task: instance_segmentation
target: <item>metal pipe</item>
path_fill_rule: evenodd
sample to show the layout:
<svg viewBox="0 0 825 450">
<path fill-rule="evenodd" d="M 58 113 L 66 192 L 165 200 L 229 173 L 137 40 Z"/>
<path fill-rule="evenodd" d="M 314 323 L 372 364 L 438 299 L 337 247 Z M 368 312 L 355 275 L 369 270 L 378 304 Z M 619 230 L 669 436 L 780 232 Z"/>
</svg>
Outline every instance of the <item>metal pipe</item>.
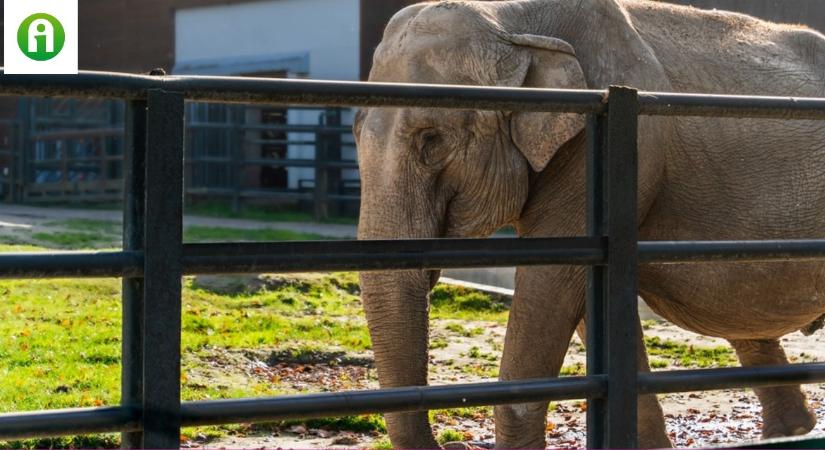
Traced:
<svg viewBox="0 0 825 450">
<path fill-rule="evenodd" d="M 650 92 L 639 92 L 640 114 L 645 115 L 672 116 L 694 116 L 717 117 L 795 119 L 810 119 L 821 120 L 825 119 L 825 98 L 723 95 L 707 94 L 693 94 Z"/>
<path fill-rule="evenodd" d="M 81 71 L 79 75 L 0 75 L 0 95 L 47 96 L 65 96 L 99 98 L 144 99 L 148 89 L 162 89 L 183 93 L 188 100 L 242 103 L 265 103 L 269 104 L 408 107 L 441 107 L 445 108 L 595 113 L 603 113 L 605 109 L 605 90 L 560 90 L 390 83 L 376 83 L 224 77 L 167 76 L 159 77 L 103 72 Z M 803 119 L 825 119 L 825 99 L 814 98 L 664 93 L 656 92 L 639 92 L 640 114 L 698 116 Z"/>
<path fill-rule="evenodd" d="M 604 240 L 600 238 L 542 238 L 538 239 L 454 239 L 387 241 L 335 241 L 213 244 L 190 244 L 185 246 L 183 260 L 185 273 L 295 272 L 308 271 L 429 269 L 461 267 L 505 267 L 517 265 L 573 264 L 577 265 L 598 264 L 604 260 Z"/>
<path fill-rule="evenodd" d="M 125 251 L 144 251 L 145 189 L 145 173 L 147 103 L 141 100 L 135 100 L 127 103 L 126 107 L 124 147 L 123 230 L 123 245 Z M 124 277 L 122 281 L 122 335 L 121 353 L 122 357 L 121 370 L 121 405 L 140 408 L 142 401 L 143 377 L 143 328 L 144 282 L 143 278 Z M 121 436 L 121 448 L 138 448 L 143 440 L 142 433 L 124 432 Z"/>
<path fill-rule="evenodd" d="M 641 263 L 683 263 L 706 262 L 740 262 L 789 261 L 816 260 L 825 258 L 825 240 L 773 240 L 751 241 L 645 241 L 639 242 L 639 258 Z"/>
<path fill-rule="evenodd" d="M 185 244 L 183 254 L 184 273 L 190 275 L 202 273 L 247 273 L 267 271 L 290 272 L 356 270 L 380 270 L 423 269 L 555 264 L 600 265 L 605 263 L 604 238 L 533 238 L 400 240 L 382 241 L 317 241 L 293 242 Z M 764 241 L 640 241 L 638 247 L 639 263 L 751 262 L 825 259 L 825 240 L 773 240 Z M 0 279 L 135 277 L 143 276 L 143 252 L 139 251 L 110 252 L 0 253 Z"/>
<path fill-rule="evenodd" d="M 670 371 L 651 373 L 640 373 L 638 377 L 639 394 L 683 392 L 724 389 L 744 387 L 767 387 L 788 385 L 809 384 L 825 382 L 825 363 L 810 363 L 806 364 L 793 364 L 778 366 L 769 366 Z"/>
<path fill-rule="evenodd" d="M 73 252 L 51 253 L 0 253 L 0 279 L 69 278 L 82 278 L 119 277 L 136 277 L 142 275 L 142 252 L 133 251 L 123 252 Z"/>
<path fill-rule="evenodd" d="M 600 115 L 589 115 L 587 123 L 587 235 L 593 237 L 605 236 L 606 226 L 606 205 L 604 201 L 605 174 L 604 167 L 605 116 Z M 595 265 L 588 268 L 586 286 L 586 365 L 587 375 L 603 375 L 606 371 L 606 362 L 604 329 L 606 302 L 605 293 L 606 275 L 604 266 Z M 605 432 L 606 402 L 604 398 L 588 397 L 586 417 L 587 425 L 587 449 L 605 448 L 604 438 Z"/>
<path fill-rule="evenodd" d="M 128 431 L 132 432 L 140 430 L 139 417 L 139 411 L 133 408 L 121 407 L 103 407 L 97 408 L 70 409 L 7 414 L 0 414 L 0 440 L 20 439 L 45 436 L 55 436 Z"/>
</svg>

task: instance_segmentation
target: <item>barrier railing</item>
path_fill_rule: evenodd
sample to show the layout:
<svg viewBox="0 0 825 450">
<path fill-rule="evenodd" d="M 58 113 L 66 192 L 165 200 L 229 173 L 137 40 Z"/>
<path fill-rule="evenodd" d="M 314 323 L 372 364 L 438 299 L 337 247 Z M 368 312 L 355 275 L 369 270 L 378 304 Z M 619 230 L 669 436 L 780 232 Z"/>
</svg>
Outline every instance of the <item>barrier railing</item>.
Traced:
<svg viewBox="0 0 825 450">
<path fill-rule="evenodd" d="M 123 251 L 95 253 L 0 254 L 0 278 L 123 277 L 122 402 L 120 406 L 0 415 L 0 439 L 123 431 L 123 447 L 177 448 L 180 426 L 185 426 L 514 403 L 530 401 L 587 398 L 588 447 L 630 448 L 636 446 L 636 399 L 638 394 L 745 387 L 825 382 L 825 364 L 796 364 L 787 366 L 637 373 L 637 272 L 639 263 L 692 263 L 704 261 L 781 261 L 795 259 L 825 259 L 825 240 L 706 242 L 636 242 L 637 121 L 640 115 L 743 117 L 825 120 L 825 99 L 703 95 L 639 92 L 630 88 L 612 87 L 608 90 L 555 90 L 239 78 L 143 76 L 86 71 L 76 76 L 0 76 L 0 95 L 32 95 L 127 99 Z M 184 104 L 187 100 L 288 105 L 402 107 L 571 112 L 588 114 L 588 236 L 571 238 L 420 240 L 207 244 L 182 244 Z M 587 377 L 574 377 L 231 400 L 180 402 L 181 277 L 185 274 L 212 273 L 417 269 L 553 264 L 589 265 L 587 312 Z"/>
</svg>

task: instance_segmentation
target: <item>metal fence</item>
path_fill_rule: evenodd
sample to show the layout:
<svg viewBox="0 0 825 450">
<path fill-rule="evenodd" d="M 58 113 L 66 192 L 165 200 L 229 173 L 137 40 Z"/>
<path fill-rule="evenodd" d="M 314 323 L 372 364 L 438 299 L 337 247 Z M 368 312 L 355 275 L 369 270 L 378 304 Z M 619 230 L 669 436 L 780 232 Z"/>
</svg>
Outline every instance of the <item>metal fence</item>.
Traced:
<svg viewBox="0 0 825 450">
<path fill-rule="evenodd" d="M 226 200 L 237 213 L 244 203 L 257 202 L 295 205 L 312 212 L 317 220 L 324 220 L 333 215 L 356 215 L 360 188 L 348 109 L 318 107 L 273 108 L 266 105 L 231 105 L 216 103 L 190 102 L 186 109 L 185 192 L 190 200 Z M 20 134 L 0 123 L 0 136 L 11 136 L 13 140 L 0 148 L 0 199 L 30 203 L 116 202 L 122 198 L 123 176 L 123 101 L 84 100 L 60 98 L 25 98 L 20 100 Z M 12 158 L 20 163 L 10 164 Z"/>
<path fill-rule="evenodd" d="M 123 323 L 122 402 L 119 406 L 0 415 L 0 438 L 122 431 L 124 447 L 177 448 L 180 426 L 264 421 L 284 419 L 587 398 L 588 447 L 630 448 L 636 446 L 636 400 L 638 394 L 717 389 L 746 386 L 775 386 L 825 381 L 825 364 L 799 364 L 787 366 L 637 373 L 637 264 L 718 261 L 777 261 L 825 258 L 825 240 L 706 242 L 636 242 L 637 124 L 639 115 L 746 117 L 825 120 L 825 99 L 750 97 L 638 92 L 630 88 L 612 87 L 608 90 L 579 91 L 205 77 L 159 77 L 87 72 L 74 76 L 0 76 L 0 95 L 72 96 L 128 99 L 123 251 L 98 253 L 0 254 L 0 278 L 123 277 Z M 247 103 L 514 110 L 582 113 L 588 115 L 588 236 L 568 238 L 512 239 L 470 239 L 204 244 L 182 244 L 181 236 L 184 160 L 184 100 Z M 428 387 L 415 387 L 265 398 L 180 402 L 181 277 L 186 274 L 258 272 L 419 269 L 550 264 L 585 265 L 589 268 L 587 312 L 587 376 Z"/>
</svg>

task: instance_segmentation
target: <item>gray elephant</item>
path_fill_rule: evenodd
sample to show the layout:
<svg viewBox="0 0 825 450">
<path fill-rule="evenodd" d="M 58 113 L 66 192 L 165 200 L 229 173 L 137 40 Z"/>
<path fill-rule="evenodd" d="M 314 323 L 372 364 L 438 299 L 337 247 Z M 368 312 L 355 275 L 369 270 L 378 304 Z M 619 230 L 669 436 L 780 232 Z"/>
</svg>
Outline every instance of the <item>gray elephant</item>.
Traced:
<svg viewBox="0 0 825 450">
<path fill-rule="evenodd" d="M 371 81 L 556 88 L 605 88 L 612 83 L 652 91 L 805 96 L 825 96 L 825 36 L 801 27 L 771 24 L 743 15 L 634 0 L 517 0 L 484 2 L 450 1 L 413 5 L 394 15 L 375 54 Z M 510 223 L 522 237 L 576 236 L 585 234 L 585 144 L 583 116 L 573 114 L 381 108 L 369 108 L 358 113 L 355 125 L 363 187 L 359 239 L 483 237 Z M 638 227 L 641 240 L 708 240 L 812 238 L 825 236 L 825 122 L 807 121 L 641 117 L 639 133 Z M 685 329 L 730 340 L 744 366 L 788 363 L 778 338 L 808 326 L 825 313 L 825 263 L 805 262 L 641 266 L 639 284 L 641 297 L 656 312 Z M 571 335 L 584 316 L 585 269 L 566 266 L 519 267 L 500 371 L 503 381 L 558 375 Z M 362 273 L 363 297 L 381 386 L 385 387 L 427 384 L 428 293 L 439 275 L 435 270 Z M 756 388 L 764 413 L 764 437 L 805 434 L 816 424 L 799 387 Z M 545 446 L 546 402 L 496 407 L 496 445 L 505 448 Z M 397 448 L 436 448 L 426 413 L 395 413 L 386 415 L 391 440 Z M 670 446 L 656 396 L 641 396 L 639 408 L 640 447 Z M 645 355 L 639 370 L 649 370 Z"/>
</svg>

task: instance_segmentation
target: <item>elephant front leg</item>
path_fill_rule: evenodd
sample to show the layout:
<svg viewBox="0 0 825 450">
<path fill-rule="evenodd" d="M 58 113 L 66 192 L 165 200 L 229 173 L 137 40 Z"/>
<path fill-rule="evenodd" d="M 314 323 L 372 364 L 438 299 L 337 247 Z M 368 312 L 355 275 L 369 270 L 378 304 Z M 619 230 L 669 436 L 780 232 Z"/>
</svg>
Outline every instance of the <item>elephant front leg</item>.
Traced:
<svg viewBox="0 0 825 450">
<path fill-rule="evenodd" d="M 655 394 L 646 394 L 638 396 L 637 418 L 638 440 L 639 448 L 671 448 L 672 444 L 667 434 L 662 407 Z M 638 364 L 640 373 L 646 373 L 650 372 L 649 360 L 644 343 L 644 338 L 640 320 L 638 323 L 637 336 L 639 336 L 639 353 Z M 577 333 L 582 342 L 586 344 L 586 330 L 585 321 L 582 321 L 577 328 Z"/>
<path fill-rule="evenodd" d="M 500 380 L 511 380 L 541 378 L 558 375 L 574 330 L 583 313 L 584 289 L 584 272 L 582 268 L 560 267 L 521 267 L 517 269 L 515 294 L 509 317 L 500 371 Z M 495 410 L 496 430 L 496 447 L 501 448 L 545 448 L 545 432 L 548 402 L 535 402 L 524 404 L 496 406 Z"/>
<path fill-rule="evenodd" d="M 754 390 L 761 403 L 763 412 L 763 438 L 770 438 L 805 434 L 812 430 L 816 424 L 816 418 L 808 408 L 805 394 L 801 390 L 799 386 L 780 386 L 782 387 L 756 388 Z M 783 365 L 788 363 L 785 353 L 777 339 L 767 340 L 730 340 L 743 366 Z"/>
</svg>

